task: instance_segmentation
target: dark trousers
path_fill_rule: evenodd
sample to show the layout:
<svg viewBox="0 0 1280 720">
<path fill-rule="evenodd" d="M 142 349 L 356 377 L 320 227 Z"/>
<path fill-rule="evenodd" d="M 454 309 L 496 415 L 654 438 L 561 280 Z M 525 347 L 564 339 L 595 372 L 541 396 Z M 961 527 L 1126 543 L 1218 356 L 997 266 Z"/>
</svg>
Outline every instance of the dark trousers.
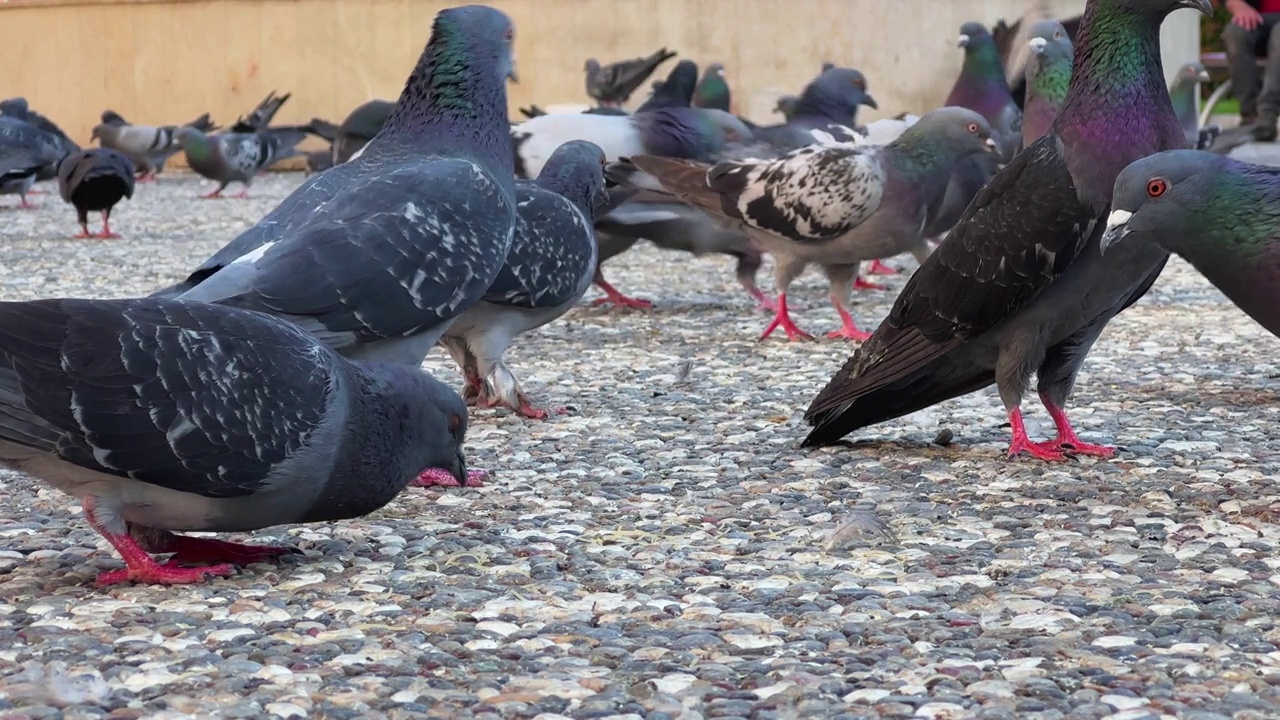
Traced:
<svg viewBox="0 0 1280 720">
<path fill-rule="evenodd" d="M 1280 13 L 1265 13 L 1261 24 L 1252 31 L 1247 31 L 1234 23 L 1228 24 L 1222 35 L 1228 60 L 1233 92 L 1239 101 L 1241 117 L 1247 120 L 1257 117 L 1274 124 L 1280 111 L 1280 32 L 1272 32 L 1280 21 Z M 1268 60 L 1261 83 L 1258 77 L 1257 58 L 1265 56 Z"/>
</svg>

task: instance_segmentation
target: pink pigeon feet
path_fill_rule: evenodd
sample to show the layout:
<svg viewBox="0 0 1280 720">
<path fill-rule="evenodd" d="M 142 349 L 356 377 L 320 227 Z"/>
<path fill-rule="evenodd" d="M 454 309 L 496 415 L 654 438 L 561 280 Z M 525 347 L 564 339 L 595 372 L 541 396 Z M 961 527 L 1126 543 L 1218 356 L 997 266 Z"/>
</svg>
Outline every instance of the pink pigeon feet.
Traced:
<svg viewBox="0 0 1280 720">
<path fill-rule="evenodd" d="M 776 312 L 778 308 L 777 302 L 762 292 L 759 288 L 753 287 L 746 288 L 749 293 L 757 302 L 761 309 L 771 312 Z"/>
<path fill-rule="evenodd" d="M 1065 411 L 1057 406 L 1041 394 L 1041 400 L 1054 422 L 1058 435 L 1056 439 L 1048 443 L 1069 454 L 1091 456 L 1103 458 L 1111 458 L 1115 456 L 1117 450 L 1112 447 L 1083 442 L 1078 438 L 1067 417 Z"/>
<path fill-rule="evenodd" d="M 895 275 L 900 274 L 901 270 L 886 265 L 879 260 L 873 260 L 867 270 L 868 274 L 883 275 Z"/>
<path fill-rule="evenodd" d="M 1008 457 L 1013 458 L 1024 451 L 1035 458 L 1049 462 L 1062 462 L 1066 460 L 1066 456 L 1056 442 L 1033 442 L 1027 436 L 1020 408 L 1014 408 L 1008 415 L 1012 428 L 1012 440 L 1008 452 Z"/>
<path fill-rule="evenodd" d="M 838 298 L 833 295 L 832 302 L 842 321 L 841 329 L 829 332 L 825 335 L 829 339 L 847 339 L 862 342 L 870 338 L 872 334 L 858 329 L 851 315 Z"/>
<path fill-rule="evenodd" d="M 169 564 L 183 565 L 200 562 L 221 562 L 239 566 L 270 560 L 284 555 L 298 553 L 296 549 L 287 546 L 251 545 L 219 540 L 218 539 L 174 535 L 169 539 L 165 551 L 174 553 Z"/>
<path fill-rule="evenodd" d="M 429 487 L 433 486 L 446 487 L 481 487 L 489 476 L 488 472 L 484 470 L 468 470 L 465 483 L 461 484 L 451 473 L 441 468 L 429 468 L 421 473 L 410 485 L 416 487 Z"/>
<path fill-rule="evenodd" d="M 201 199 L 226 199 L 230 198 L 241 199 L 248 199 L 247 188 L 244 189 L 239 193 L 233 196 L 226 196 L 222 195 L 222 189 L 220 188 L 208 194 L 200 196 Z"/>
<path fill-rule="evenodd" d="M 105 538 L 120 554 L 126 565 L 124 569 L 100 573 L 95 580 L 99 586 L 108 586 L 128 581 L 164 585 L 197 583 L 213 576 L 229 576 L 235 572 L 231 564 L 223 564 L 194 567 L 180 567 L 175 559 L 162 565 L 149 555 L 128 533 L 118 534 L 107 529 L 95 516 L 95 502 L 93 496 L 86 496 L 81 500 L 84 514 L 91 527 Z"/>
<path fill-rule="evenodd" d="M 777 329 L 781 328 L 785 333 L 789 341 L 804 339 L 812 339 L 812 335 L 804 331 L 793 322 L 789 315 L 785 292 L 778 295 L 776 314 L 759 339 L 763 340 L 767 338 Z"/>
<path fill-rule="evenodd" d="M 467 370 L 462 393 L 463 400 L 469 406 L 475 406 L 479 404 L 481 400 L 485 395 L 484 382 L 473 370 Z"/>
<path fill-rule="evenodd" d="M 509 403 L 499 398 L 495 398 L 485 395 L 481 396 L 477 402 L 478 407 L 486 409 L 501 407 L 511 408 L 520 415 L 526 418 L 540 420 L 545 420 L 551 415 L 561 415 L 568 414 L 569 409 L 565 407 L 546 409 L 537 408 L 525 395 L 519 394 L 518 406 L 514 407 Z"/>
<path fill-rule="evenodd" d="M 854 289 L 869 290 L 887 290 L 888 286 L 867 281 L 863 277 L 859 276 L 855 278 Z"/>
<path fill-rule="evenodd" d="M 620 308 L 649 309 L 653 307 L 653 303 L 649 300 L 625 296 L 613 286 L 601 277 L 596 280 L 596 284 L 602 291 L 606 293 L 606 297 L 596 299 L 591 302 L 591 306 L 601 306 L 607 304 L 612 304 Z"/>
</svg>

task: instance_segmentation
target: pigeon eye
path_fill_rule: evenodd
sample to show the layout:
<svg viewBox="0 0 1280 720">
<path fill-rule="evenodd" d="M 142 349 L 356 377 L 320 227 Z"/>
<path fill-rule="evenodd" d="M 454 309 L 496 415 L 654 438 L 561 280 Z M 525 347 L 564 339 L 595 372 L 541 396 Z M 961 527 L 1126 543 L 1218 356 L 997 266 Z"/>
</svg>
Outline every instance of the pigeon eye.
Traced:
<svg viewBox="0 0 1280 720">
<path fill-rule="evenodd" d="M 504 39 L 508 42 L 514 39 L 514 29 L 507 29 L 504 34 Z"/>
<path fill-rule="evenodd" d="M 454 413 L 449 416 L 447 423 L 448 429 L 450 433 L 456 433 L 461 426 L 462 422 L 461 416 L 456 413 Z"/>
<path fill-rule="evenodd" d="M 969 123 L 967 128 L 970 133 L 976 134 L 979 129 L 978 125 L 975 123 Z"/>
<path fill-rule="evenodd" d="M 1146 188 L 1148 196 L 1152 198 L 1157 198 L 1162 196 L 1166 192 L 1168 187 L 1167 182 L 1163 179 L 1157 178 L 1149 181 Z"/>
</svg>

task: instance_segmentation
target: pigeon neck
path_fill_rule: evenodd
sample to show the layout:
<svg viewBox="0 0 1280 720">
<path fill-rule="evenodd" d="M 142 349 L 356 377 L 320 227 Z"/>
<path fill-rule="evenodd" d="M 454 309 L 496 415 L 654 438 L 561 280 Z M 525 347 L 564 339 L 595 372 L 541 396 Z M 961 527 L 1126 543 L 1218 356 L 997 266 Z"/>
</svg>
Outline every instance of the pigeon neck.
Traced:
<svg viewBox="0 0 1280 720">
<path fill-rule="evenodd" d="M 988 117 L 992 117 L 1011 102 L 1011 96 L 1000 59 L 993 42 L 980 42 L 976 45 L 967 49 L 959 78 L 946 104 L 973 109 Z"/>
<path fill-rule="evenodd" d="M 1047 62 L 1033 61 L 1028 69 L 1028 86 L 1030 93 L 1037 101 L 1057 107 L 1061 105 L 1065 99 L 1069 87 L 1071 75 L 1071 62 L 1065 58 L 1061 60 L 1052 60 Z"/>
<path fill-rule="evenodd" d="M 895 165 L 904 177 L 932 177 L 937 175 L 940 168 L 952 166 L 969 152 L 959 150 L 955 143 L 950 143 L 942 136 L 917 123 L 896 140 L 885 148 L 895 156 Z"/>
<path fill-rule="evenodd" d="M 510 143 L 505 80 L 487 63 L 476 63 L 461 40 L 452 29 L 438 30 L 410 76 L 400 97 L 375 143 L 408 144 L 416 153 L 462 155 L 483 165 L 501 179 L 514 177 L 514 162 Z"/>
<path fill-rule="evenodd" d="M 1228 161 L 1228 168 L 1200 178 L 1194 193 L 1199 199 L 1202 210 L 1187 214 L 1187 221 L 1180 232 L 1171 233 L 1159 241 L 1169 250 L 1181 254 L 1198 265 L 1219 260 L 1226 262 L 1250 260 L 1266 252 L 1270 240 L 1280 220 L 1280 173 L 1271 168 L 1256 168 Z"/>
<path fill-rule="evenodd" d="M 1053 127 L 1064 143 L 1066 162 L 1082 200 L 1101 210 L 1109 203 L 1115 178 L 1128 163 L 1163 150 L 1186 147 L 1186 140 L 1174 114 L 1163 77 L 1159 43 L 1159 27 L 1164 15 L 1117 4 L 1117 0 L 1090 0 L 1082 17 L 1069 90 Z"/>
<path fill-rule="evenodd" d="M 1181 122 L 1186 126 L 1188 122 L 1195 123 L 1197 118 L 1195 96 L 1198 86 L 1196 82 L 1179 78 L 1174 83 L 1169 92 L 1172 105 L 1176 114 Z M 1193 129 L 1196 125 L 1190 125 Z"/>
<path fill-rule="evenodd" d="M 697 89 L 695 97 L 697 107 L 720 109 L 728 112 L 730 108 L 728 85 L 719 76 L 711 76 L 704 79 Z"/>
<path fill-rule="evenodd" d="M 188 133 L 182 139 L 181 144 L 186 154 L 194 161 L 199 162 L 209 159 L 212 154 L 212 145 L 207 136 L 201 133 Z"/>
</svg>

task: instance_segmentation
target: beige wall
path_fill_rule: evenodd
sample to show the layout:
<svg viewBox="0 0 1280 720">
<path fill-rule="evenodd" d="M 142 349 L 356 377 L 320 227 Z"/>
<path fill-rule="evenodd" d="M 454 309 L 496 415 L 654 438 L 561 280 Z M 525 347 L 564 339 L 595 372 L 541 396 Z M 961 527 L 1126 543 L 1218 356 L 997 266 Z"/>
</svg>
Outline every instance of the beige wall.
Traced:
<svg viewBox="0 0 1280 720">
<path fill-rule="evenodd" d="M 453 3 L 427 0 L 18 0 L 0 5 L 0 61 L 6 69 L 3 94 L 27 96 L 34 108 L 49 115 L 77 140 L 85 141 L 101 110 L 109 107 L 140 123 L 183 122 L 207 110 L 220 122 L 231 122 L 273 88 L 295 93 L 278 117 L 278 122 L 303 122 L 316 115 L 338 122 L 353 106 L 372 97 L 394 99 L 428 36 L 434 12 Z M 515 19 L 521 84 L 512 87 L 511 106 L 584 102 L 582 62 L 593 54 L 604 61 L 650 53 L 662 44 L 702 64 L 718 60 L 726 65 L 741 113 L 766 120 L 775 96 L 800 89 L 826 60 L 863 69 L 881 108 L 864 119 L 928 109 L 943 101 L 962 59 L 954 41 L 960 23 L 973 19 L 989 24 L 1002 17 L 1012 21 L 1032 4 L 1031 0 L 491 0 Z M 1167 62 L 1195 57 L 1198 14 L 1179 10 L 1165 27 Z M 1080 12 L 1084 0 L 1048 0 L 1046 4 L 1060 17 Z"/>
</svg>

